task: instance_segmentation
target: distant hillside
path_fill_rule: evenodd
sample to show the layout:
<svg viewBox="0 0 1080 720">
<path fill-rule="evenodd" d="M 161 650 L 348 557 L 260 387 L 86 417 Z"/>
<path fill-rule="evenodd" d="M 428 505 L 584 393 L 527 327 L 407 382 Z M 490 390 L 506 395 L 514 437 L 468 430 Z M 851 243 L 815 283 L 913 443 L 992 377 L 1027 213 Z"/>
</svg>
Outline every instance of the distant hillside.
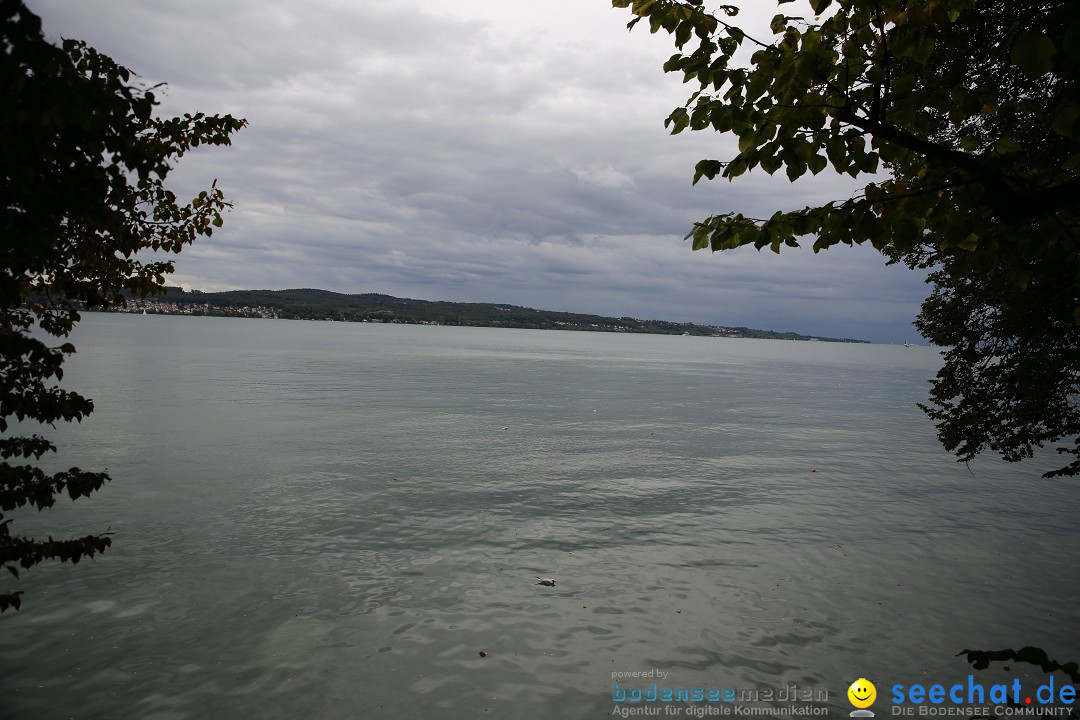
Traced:
<svg viewBox="0 0 1080 720">
<path fill-rule="evenodd" d="M 539 310 L 504 304 L 468 303 L 417 300 L 378 294 L 343 294 L 315 289 L 230 291 L 213 293 L 168 288 L 163 296 L 130 303 L 129 312 L 319 320 L 537 329 L 615 332 L 836 342 L 867 342 L 861 340 L 808 336 L 795 333 L 766 331 L 742 327 L 711 326 L 686 323 Z"/>
</svg>

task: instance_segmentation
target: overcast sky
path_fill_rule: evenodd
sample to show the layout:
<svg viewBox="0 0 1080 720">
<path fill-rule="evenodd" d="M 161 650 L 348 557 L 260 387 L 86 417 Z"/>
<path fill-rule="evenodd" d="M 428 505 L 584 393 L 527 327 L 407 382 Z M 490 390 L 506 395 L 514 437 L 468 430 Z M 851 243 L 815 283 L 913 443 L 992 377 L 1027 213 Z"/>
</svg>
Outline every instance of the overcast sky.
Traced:
<svg viewBox="0 0 1080 720">
<path fill-rule="evenodd" d="M 81 38 L 153 83 L 169 83 L 159 114 L 232 113 L 251 122 L 226 149 L 201 149 L 184 157 L 171 177 L 179 194 L 194 194 L 216 177 L 235 207 L 222 230 L 179 255 L 174 283 L 201 290 L 314 287 L 349 293 L 376 292 L 423 299 L 510 303 L 537 308 L 728 325 L 895 342 L 918 338 L 911 324 L 927 291 L 922 274 L 890 266 L 873 249 L 840 247 L 815 255 L 808 250 L 693 252 L 683 237 L 695 221 L 717 212 L 736 211 L 759 217 L 852 194 L 855 184 L 827 172 L 795 183 L 756 171 L 735 181 L 691 182 L 699 158 L 730 159 L 735 153 L 733 139 L 710 132 L 668 136 L 662 121 L 693 89 L 660 68 L 674 51 L 670 36 L 626 29 L 629 11 L 612 9 L 608 0 L 328 0 L 315 4 L 270 0 L 28 0 L 50 38 Z M 746 0 L 742 26 L 765 28 L 776 7 L 772 0 Z"/>
</svg>

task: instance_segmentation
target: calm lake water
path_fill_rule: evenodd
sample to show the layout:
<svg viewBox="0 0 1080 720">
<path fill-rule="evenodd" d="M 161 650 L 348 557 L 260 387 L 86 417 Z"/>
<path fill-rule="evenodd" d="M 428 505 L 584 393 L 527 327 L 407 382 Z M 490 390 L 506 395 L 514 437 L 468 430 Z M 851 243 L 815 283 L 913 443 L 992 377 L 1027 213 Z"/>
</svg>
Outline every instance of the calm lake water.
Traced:
<svg viewBox="0 0 1080 720">
<path fill-rule="evenodd" d="M 917 408 L 940 361 L 932 348 L 312 322 L 88 314 L 77 330 L 65 385 L 94 398 L 98 410 L 81 425 L 56 429 L 60 465 L 110 470 L 114 481 L 93 498 L 16 516 L 15 529 L 28 534 L 115 532 L 112 550 L 79 566 L 44 565 L 24 574 L 25 609 L 0 617 L 0 718 L 603 718 L 612 712 L 612 673 L 661 669 L 672 686 L 827 689 L 830 715 L 847 717 L 846 687 L 858 677 L 873 678 L 883 698 L 893 683 L 956 682 L 972 672 L 958 651 L 1039 645 L 1062 661 L 1080 657 L 1076 483 L 1038 477 L 1049 465 L 1010 466 L 988 457 L 965 467 L 938 447 L 931 424 Z M 535 585 L 536 575 L 557 578 L 554 589 Z"/>
</svg>

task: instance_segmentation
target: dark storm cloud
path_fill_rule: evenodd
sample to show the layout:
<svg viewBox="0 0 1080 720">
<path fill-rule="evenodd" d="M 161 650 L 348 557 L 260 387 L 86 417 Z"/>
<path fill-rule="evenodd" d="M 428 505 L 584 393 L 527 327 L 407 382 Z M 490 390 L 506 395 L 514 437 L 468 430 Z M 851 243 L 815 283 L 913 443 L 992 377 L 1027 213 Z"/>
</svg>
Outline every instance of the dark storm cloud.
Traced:
<svg viewBox="0 0 1080 720">
<path fill-rule="evenodd" d="M 625 31 L 626 15 L 610 9 L 606 0 L 518 1 L 329 2 L 310 10 L 282 2 L 133 3 L 116 0 L 52 1 L 30 3 L 43 16 L 47 34 L 85 39 L 153 82 L 168 81 L 162 112 L 231 112 L 251 121 L 232 147 L 190 153 L 174 173 L 178 191 L 193 194 L 216 177 L 235 205 L 223 232 L 188 249 L 178 261 L 176 280 L 201 289 L 317 287 L 346 292 L 379 292 L 433 299 L 506 302 L 537 307 L 903 340 L 923 294 L 920 277 L 899 268 L 886 269 L 876 252 L 843 248 L 815 257 L 810 252 L 695 254 L 681 238 L 694 222 L 714 212 L 737 211 L 758 216 L 850 195 L 855 184 L 833 177 L 795 183 L 754 173 L 737 180 L 690 185 L 694 163 L 703 157 L 729 158 L 734 152 L 731 140 L 712 134 L 666 135 L 661 120 L 691 92 L 659 69 L 672 47 L 665 37 Z"/>
</svg>

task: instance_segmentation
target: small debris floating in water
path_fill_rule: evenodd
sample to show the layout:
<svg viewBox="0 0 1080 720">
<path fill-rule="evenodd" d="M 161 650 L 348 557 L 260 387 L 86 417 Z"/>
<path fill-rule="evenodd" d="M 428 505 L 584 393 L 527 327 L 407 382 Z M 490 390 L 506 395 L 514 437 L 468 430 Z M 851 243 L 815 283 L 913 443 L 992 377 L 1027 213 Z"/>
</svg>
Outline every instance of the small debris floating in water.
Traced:
<svg viewBox="0 0 1080 720">
<path fill-rule="evenodd" d="M 482 657 L 482 658 L 487 656 L 487 655 L 486 651 L 481 650 L 480 652 L 479 650 L 479 656 Z"/>
<path fill-rule="evenodd" d="M 538 576 L 534 576 L 540 581 L 536 584 L 551 587 L 555 587 L 556 583 L 555 579 L 551 578 L 542 578 Z"/>
</svg>

